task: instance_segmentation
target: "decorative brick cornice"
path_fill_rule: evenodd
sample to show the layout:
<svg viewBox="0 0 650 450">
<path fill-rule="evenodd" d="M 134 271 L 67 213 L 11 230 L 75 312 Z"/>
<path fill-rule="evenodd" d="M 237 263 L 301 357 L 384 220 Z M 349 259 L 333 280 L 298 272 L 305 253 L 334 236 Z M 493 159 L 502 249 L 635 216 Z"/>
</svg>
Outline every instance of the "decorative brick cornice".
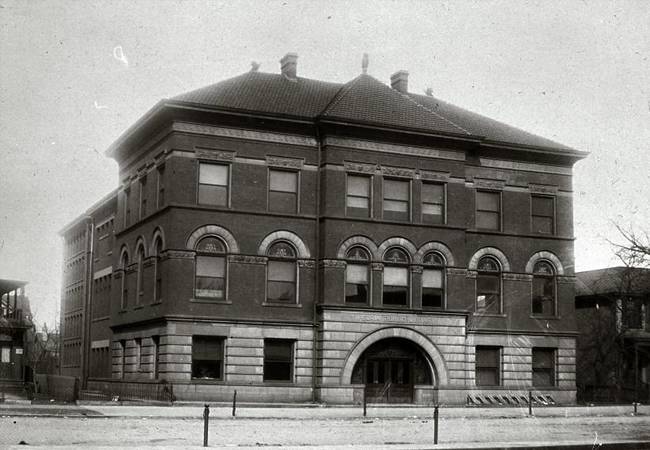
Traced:
<svg viewBox="0 0 650 450">
<path fill-rule="evenodd" d="M 410 268 L 411 273 L 422 274 L 423 272 L 423 266 L 415 265 L 411 265 Z"/>
<path fill-rule="evenodd" d="M 155 256 L 151 256 L 146 258 L 145 258 L 143 262 L 143 266 L 146 267 L 152 266 L 155 264 L 156 258 Z"/>
<path fill-rule="evenodd" d="M 570 276 L 557 276 L 556 279 L 559 284 L 574 284 L 576 280 L 576 277 Z"/>
<path fill-rule="evenodd" d="M 476 279 L 477 277 L 478 272 L 474 270 L 466 270 L 466 278 L 471 279 Z"/>
<path fill-rule="evenodd" d="M 232 254 L 228 256 L 228 261 L 232 263 L 242 264 L 259 265 L 266 265 L 268 258 L 266 257 L 260 256 L 246 255 Z"/>
<path fill-rule="evenodd" d="M 462 161 L 466 160 L 464 152 L 445 150 L 426 147 L 419 147 L 391 144 L 369 141 L 348 138 L 330 137 L 325 138 L 325 145 L 330 145 L 357 149 L 374 151 L 397 154 L 416 156 L 430 158 L 445 159 Z"/>
<path fill-rule="evenodd" d="M 200 159 L 207 160 L 211 160 L 225 162 L 233 162 L 236 156 L 236 152 L 232 151 L 226 151 L 217 149 L 213 149 L 201 147 L 195 147 L 195 156 Z"/>
<path fill-rule="evenodd" d="M 469 274 L 468 273 L 467 269 L 455 268 L 447 268 L 447 275 L 458 276 L 466 276 Z"/>
<path fill-rule="evenodd" d="M 374 271 L 383 271 L 384 267 L 384 265 L 383 263 L 373 262 L 375 263 L 371 263 L 371 269 Z"/>
<path fill-rule="evenodd" d="M 317 145 L 316 139 L 306 136 L 256 131 L 243 129 L 219 127 L 181 122 L 174 122 L 172 127 L 173 131 L 177 131 L 214 136 L 219 136 L 239 139 L 243 139 L 296 145 L 300 145 L 314 147 Z"/>
<path fill-rule="evenodd" d="M 412 169 L 394 167 L 386 166 L 381 166 L 382 175 L 386 176 L 390 176 L 408 178 L 414 178 L 416 172 Z"/>
<path fill-rule="evenodd" d="M 375 174 L 378 170 L 378 166 L 370 164 L 363 163 L 359 163 L 344 161 L 344 170 L 347 172 L 353 172 L 369 174 Z"/>
<path fill-rule="evenodd" d="M 532 281 L 532 275 L 527 274 L 511 273 L 503 273 L 502 276 L 503 280 L 516 281 L 524 281 L 528 282 Z"/>
<path fill-rule="evenodd" d="M 274 167 L 289 168 L 299 170 L 303 169 L 304 160 L 302 159 L 281 157 L 277 156 L 267 156 L 266 161 L 267 165 Z"/>
<path fill-rule="evenodd" d="M 326 268 L 330 268 L 343 269 L 346 267 L 346 262 L 341 260 L 329 259 L 324 259 L 320 261 L 320 267 Z"/>
<path fill-rule="evenodd" d="M 571 167 L 560 167 L 551 165 L 531 163 L 527 163 L 510 161 L 487 158 L 480 158 L 481 166 L 500 169 L 521 170 L 545 173 L 550 173 L 566 175 L 571 175 L 572 171 Z"/>
<path fill-rule="evenodd" d="M 314 260 L 308 260 L 300 259 L 302 260 L 298 260 L 298 266 L 301 268 L 314 268 L 317 266 L 316 265 Z"/>
<path fill-rule="evenodd" d="M 195 253 L 194 251 L 178 250 L 166 250 L 161 253 L 161 259 L 194 259 Z"/>
</svg>

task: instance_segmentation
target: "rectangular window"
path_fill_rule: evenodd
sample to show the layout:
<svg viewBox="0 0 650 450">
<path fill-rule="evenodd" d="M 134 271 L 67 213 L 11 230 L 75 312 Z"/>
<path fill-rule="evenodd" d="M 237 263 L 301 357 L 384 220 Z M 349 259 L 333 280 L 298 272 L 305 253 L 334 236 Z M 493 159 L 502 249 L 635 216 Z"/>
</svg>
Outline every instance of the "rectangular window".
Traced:
<svg viewBox="0 0 650 450">
<path fill-rule="evenodd" d="M 555 214 L 554 199 L 553 197 L 532 195 L 531 198 L 531 213 L 532 233 L 550 234 L 554 233 Z"/>
<path fill-rule="evenodd" d="M 201 163 L 199 164 L 199 172 L 198 203 L 201 204 L 221 206 L 228 206 L 229 165 Z"/>
<path fill-rule="evenodd" d="M 293 379 L 293 346 L 294 342 L 290 340 L 274 339 L 264 339 L 264 381 L 286 381 L 291 382 Z"/>
<path fill-rule="evenodd" d="M 475 378 L 477 386 L 500 386 L 500 347 L 476 346 L 475 367 Z"/>
<path fill-rule="evenodd" d="M 370 218 L 371 204 L 371 177 L 367 176 L 353 175 L 348 175 L 347 178 L 346 205 L 346 215 L 350 216 Z"/>
<path fill-rule="evenodd" d="M 126 366 L 126 342 L 125 340 L 121 340 L 119 341 L 121 356 L 120 362 L 121 378 L 123 379 L 125 378 Z"/>
<path fill-rule="evenodd" d="M 124 201 L 123 210 L 124 215 L 123 218 L 124 222 L 123 224 L 125 228 L 129 226 L 130 220 L 130 208 L 129 204 L 130 200 L 130 191 L 128 188 L 124 190 L 123 201 Z"/>
<path fill-rule="evenodd" d="M 541 276 L 533 275 L 533 292 L 532 313 L 536 315 L 551 316 L 555 315 L 555 289 L 554 278 L 551 276 Z"/>
<path fill-rule="evenodd" d="M 295 303 L 296 299 L 296 267 L 295 262 L 289 262 L 270 260 L 268 264 L 267 301 L 270 302 Z"/>
<path fill-rule="evenodd" d="M 477 312 L 496 314 L 500 313 L 500 274 L 482 273 L 478 273 L 476 282 L 477 290 L 477 301 L 476 308 Z"/>
<path fill-rule="evenodd" d="M 285 213 L 297 213 L 298 209 L 298 172 L 269 169 L 269 196 L 268 201 L 269 211 Z"/>
<path fill-rule="evenodd" d="M 406 221 L 410 220 L 410 181 L 388 179 L 384 179 L 383 188 L 383 215 L 384 219 Z"/>
<path fill-rule="evenodd" d="M 445 224 L 445 187 L 443 184 L 427 183 L 422 183 L 422 223 L 439 224 Z"/>
<path fill-rule="evenodd" d="M 196 256 L 196 279 L 195 296 L 198 298 L 221 299 L 225 298 L 225 257 Z"/>
<path fill-rule="evenodd" d="M 164 206 L 165 202 L 165 186 L 164 181 L 165 165 L 160 165 L 157 170 L 157 207 L 160 208 Z"/>
<path fill-rule="evenodd" d="M 147 179 L 146 175 L 140 179 L 139 186 L 139 220 L 146 216 L 147 212 L 147 206 L 146 189 Z"/>
<path fill-rule="evenodd" d="M 422 277 L 422 308 L 443 308 L 443 271 L 440 269 L 424 269 Z"/>
<path fill-rule="evenodd" d="M 501 230 L 501 194 L 498 192 L 476 191 L 476 228 L 490 230 Z"/>
<path fill-rule="evenodd" d="M 532 348 L 532 355 L 533 386 L 538 387 L 551 387 L 555 385 L 555 349 L 541 348 Z"/>
<path fill-rule="evenodd" d="M 366 265 L 348 263 L 346 268 L 345 303 L 367 303 L 368 299 L 368 266 Z"/>
<path fill-rule="evenodd" d="M 135 341 L 135 353 L 134 357 L 135 361 L 135 365 L 136 371 L 140 371 L 141 370 L 142 348 L 142 342 L 140 338 L 137 338 L 133 341 Z"/>
<path fill-rule="evenodd" d="M 11 361 L 11 347 L 2 347 L 0 351 L 0 362 L 3 363 L 10 363 Z"/>
<path fill-rule="evenodd" d="M 383 275 L 384 277 L 382 302 L 386 305 L 406 306 L 408 303 L 408 269 L 401 267 L 385 267 Z"/>
<path fill-rule="evenodd" d="M 630 297 L 624 300 L 625 301 L 624 308 L 625 320 L 624 325 L 626 329 L 643 329 L 643 299 Z"/>
<path fill-rule="evenodd" d="M 223 380 L 223 364 L 224 360 L 223 356 L 224 338 L 220 337 L 206 336 L 192 336 L 192 379 L 204 379 Z"/>
<path fill-rule="evenodd" d="M 159 372 L 160 360 L 159 343 L 160 341 L 159 336 L 152 336 L 152 340 L 153 360 L 152 358 L 153 366 L 153 378 L 158 380 Z"/>
</svg>

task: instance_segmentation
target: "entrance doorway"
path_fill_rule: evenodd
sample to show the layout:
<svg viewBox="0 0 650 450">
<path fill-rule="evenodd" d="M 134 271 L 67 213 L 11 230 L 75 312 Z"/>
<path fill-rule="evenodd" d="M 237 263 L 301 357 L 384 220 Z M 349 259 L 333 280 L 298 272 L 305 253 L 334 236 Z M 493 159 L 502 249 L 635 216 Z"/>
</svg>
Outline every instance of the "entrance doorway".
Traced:
<svg viewBox="0 0 650 450">
<path fill-rule="evenodd" d="M 366 350 L 355 366 L 352 377 L 352 384 L 365 384 L 365 390 L 366 400 L 370 403 L 412 403 L 414 399 L 414 385 L 432 385 L 433 376 L 430 365 L 423 351 L 416 345 L 410 341 L 400 338 L 389 338 L 377 342 Z"/>
</svg>

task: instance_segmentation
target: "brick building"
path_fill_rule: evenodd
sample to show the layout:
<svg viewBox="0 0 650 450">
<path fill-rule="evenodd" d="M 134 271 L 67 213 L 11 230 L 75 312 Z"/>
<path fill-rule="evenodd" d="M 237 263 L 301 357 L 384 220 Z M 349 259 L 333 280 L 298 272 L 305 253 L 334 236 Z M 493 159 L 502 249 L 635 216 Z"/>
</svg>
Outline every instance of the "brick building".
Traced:
<svg viewBox="0 0 650 450">
<path fill-rule="evenodd" d="M 408 93 L 408 72 L 396 72 L 388 87 L 365 72 L 345 85 L 297 77 L 297 56 L 289 53 L 281 61 L 281 74 L 250 72 L 158 103 L 115 142 L 107 153 L 119 163 L 120 188 L 65 230 L 67 281 L 62 314 L 65 334 L 63 356 L 71 372 L 88 379 L 88 386 L 102 378 L 130 381 L 168 380 L 178 399 L 226 399 L 237 388 L 239 399 L 259 401 L 314 401 L 352 403 L 367 395 L 371 401 L 464 403 L 498 395 L 513 399 L 531 387 L 562 402 L 575 401 L 575 325 L 573 291 L 572 165 L 585 154 L 443 102 L 430 95 Z M 69 268 L 76 258 L 84 258 L 83 268 Z"/>
<path fill-rule="evenodd" d="M 29 380 L 26 370 L 28 364 L 26 352 L 28 331 L 33 327 L 29 300 L 25 294 L 25 287 L 28 282 L 4 279 L 0 279 L 0 392 L 11 391 L 22 392 L 24 382 Z"/>
</svg>

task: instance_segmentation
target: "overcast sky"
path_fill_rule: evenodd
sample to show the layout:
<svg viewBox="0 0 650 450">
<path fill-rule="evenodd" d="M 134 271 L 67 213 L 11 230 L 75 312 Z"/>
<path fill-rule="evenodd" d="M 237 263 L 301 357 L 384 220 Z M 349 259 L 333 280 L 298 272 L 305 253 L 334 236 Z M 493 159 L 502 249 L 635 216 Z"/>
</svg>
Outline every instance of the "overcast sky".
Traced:
<svg viewBox="0 0 650 450">
<path fill-rule="evenodd" d="M 0 1 L 0 7 L 0 278 L 25 280 L 37 321 L 53 323 L 60 300 L 61 252 L 60 229 L 117 186 L 117 165 L 103 155 L 109 144 L 159 100 L 249 71 L 251 60 L 261 63 L 261 71 L 279 72 L 279 60 L 286 52 L 298 52 L 298 76 L 345 83 L 359 74 L 363 52 L 370 54 L 369 74 L 387 83 L 392 73 L 403 68 L 410 71 L 409 89 L 421 93 L 430 86 L 436 97 L 592 154 L 574 169 L 574 203 L 577 271 L 617 265 L 607 240 L 618 239 L 612 223 L 650 229 L 650 25 L 650 4 L 646 1 L 449 1 L 354 1 L 201 2 L 177 1 Z"/>
</svg>

